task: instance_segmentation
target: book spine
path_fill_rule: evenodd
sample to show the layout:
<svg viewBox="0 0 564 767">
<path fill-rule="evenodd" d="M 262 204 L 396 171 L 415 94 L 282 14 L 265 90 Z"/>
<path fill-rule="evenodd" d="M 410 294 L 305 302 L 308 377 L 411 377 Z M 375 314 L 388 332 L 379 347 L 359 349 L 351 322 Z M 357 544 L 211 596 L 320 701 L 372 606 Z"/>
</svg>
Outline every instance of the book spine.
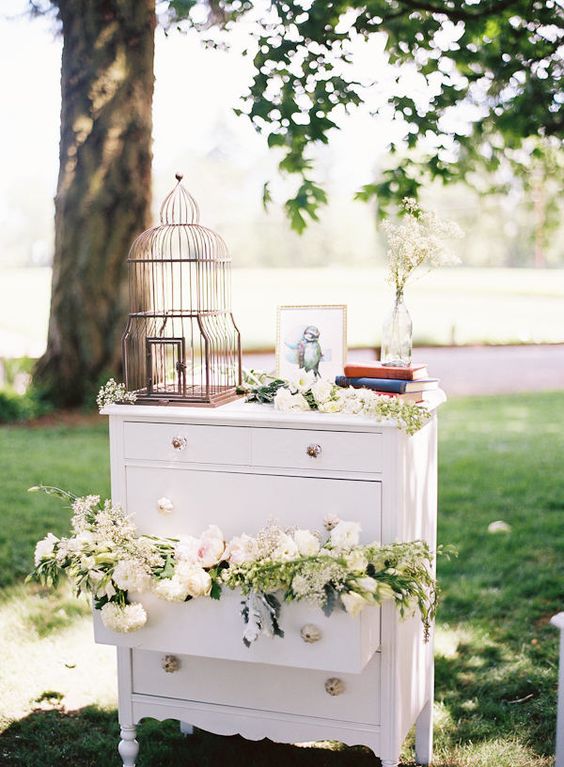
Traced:
<svg viewBox="0 0 564 767">
<path fill-rule="evenodd" d="M 357 377 L 337 376 L 335 380 L 336 385 L 343 387 L 351 386 L 355 388 L 368 388 L 373 390 L 401 394 L 405 392 L 407 381 L 394 379 L 379 379 L 363 377 Z"/>
</svg>

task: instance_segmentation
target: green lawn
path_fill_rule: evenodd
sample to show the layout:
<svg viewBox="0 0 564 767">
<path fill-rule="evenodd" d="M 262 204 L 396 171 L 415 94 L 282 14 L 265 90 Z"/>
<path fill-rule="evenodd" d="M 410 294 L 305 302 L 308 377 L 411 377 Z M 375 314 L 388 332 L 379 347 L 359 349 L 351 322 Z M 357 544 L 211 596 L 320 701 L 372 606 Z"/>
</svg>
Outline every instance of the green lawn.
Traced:
<svg viewBox="0 0 564 767">
<path fill-rule="evenodd" d="M 549 618 L 564 607 L 563 515 L 564 507 L 564 433 L 559 425 L 564 407 L 564 392 L 551 394 L 463 399 L 450 402 L 441 412 L 440 541 L 458 546 L 459 558 L 438 564 L 443 597 L 438 620 L 436 670 L 436 765 L 443 767 L 548 767 L 552 764 L 557 668 L 557 632 L 548 625 Z M 117 741 L 111 650 L 93 646 L 86 606 L 76 605 L 66 591 L 50 598 L 21 582 L 31 560 L 34 541 L 48 531 L 63 532 L 69 516 L 54 499 L 25 494 L 26 487 L 37 482 L 58 483 L 77 492 L 108 492 L 107 430 L 103 424 L 69 428 L 4 428 L 0 430 L 3 505 L 0 532 L 0 654 L 3 672 L 0 681 L 0 766 L 13 767 L 67 766 L 106 767 L 119 764 L 115 749 Z M 365 749 L 301 748 L 198 733 L 194 738 L 182 738 L 175 723 L 148 722 L 140 726 L 141 754 L 138 767 L 218 767 L 224 763 L 303 767 L 367 767 L 378 764 Z M 488 523 L 500 519 L 511 525 L 510 533 L 488 534 Z M 410 742 L 405 747 L 403 765 L 414 764 Z"/>
</svg>

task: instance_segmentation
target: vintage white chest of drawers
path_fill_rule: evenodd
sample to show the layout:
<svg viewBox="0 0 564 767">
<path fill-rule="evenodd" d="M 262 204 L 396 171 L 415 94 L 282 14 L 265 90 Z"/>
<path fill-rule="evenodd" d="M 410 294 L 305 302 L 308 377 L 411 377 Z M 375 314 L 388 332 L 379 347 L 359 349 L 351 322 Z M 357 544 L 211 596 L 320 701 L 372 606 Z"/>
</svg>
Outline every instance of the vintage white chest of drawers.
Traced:
<svg viewBox="0 0 564 767">
<path fill-rule="evenodd" d="M 218 602 L 203 599 L 177 605 L 146 596 L 150 619 L 144 628 L 132 634 L 114 634 L 105 629 L 95 614 L 96 641 L 118 645 L 119 717 L 121 728 L 120 754 L 126 767 L 134 765 L 138 750 L 134 727 L 144 717 L 175 720 L 219 734 L 240 734 L 248 738 L 293 742 L 327 739 L 370 746 L 385 767 L 396 766 L 404 737 L 415 721 L 417 762 L 429 764 L 432 748 L 433 642 L 425 643 L 418 615 L 402 620 L 391 602 L 365 609 L 357 619 L 339 611 L 327 619 L 319 609 L 305 604 L 283 606 L 284 639 L 261 637 L 250 649 L 243 646 L 237 593 L 228 593 Z M 323 530 L 323 518 L 330 513 L 362 523 L 362 542 L 377 540 L 386 543 L 424 538 L 435 547 L 436 523 L 436 407 L 442 400 L 442 393 L 431 407 L 434 415 L 424 428 L 410 438 L 391 423 L 379 424 L 365 417 L 276 412 L 270 407 L 237 402 L 215 409 L 148 406 L 108 406 L 104 412 L 110 416 L 112 497 L 134 515 L 139 532 L 174 537 L 181 534 L 198 534 L 209 524 L 218 524 L 227 538 L 246 532 L 253 535 L 272 517 L 283 525 Z M 307 623 L 318 627 L 321 637 L 316 643 L 304 642 L 300 632 Z M 174 510 L 165 516 L 158 511 L 157 499 L 170 498 Z"/>
</svg>

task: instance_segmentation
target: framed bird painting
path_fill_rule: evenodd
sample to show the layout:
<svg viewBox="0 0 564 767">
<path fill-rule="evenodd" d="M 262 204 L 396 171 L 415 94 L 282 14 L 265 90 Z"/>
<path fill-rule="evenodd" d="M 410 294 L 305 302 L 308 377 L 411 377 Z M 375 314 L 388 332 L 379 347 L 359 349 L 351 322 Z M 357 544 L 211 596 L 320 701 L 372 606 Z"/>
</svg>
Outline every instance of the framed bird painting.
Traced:
<svg viewBox="0 0 564 767">
<path fill-rule="evenodd" d="M 276 349 L 277 375 L 292 380 L 299 378 L 302 374 L 312 372 L 316 378 L 334 380 L 336 375 L 342 375 L 347 353 L 347 305 L 302 305 L 300 306 L 279 306 L 277 314 L 277 342 Z"/>
</svg>

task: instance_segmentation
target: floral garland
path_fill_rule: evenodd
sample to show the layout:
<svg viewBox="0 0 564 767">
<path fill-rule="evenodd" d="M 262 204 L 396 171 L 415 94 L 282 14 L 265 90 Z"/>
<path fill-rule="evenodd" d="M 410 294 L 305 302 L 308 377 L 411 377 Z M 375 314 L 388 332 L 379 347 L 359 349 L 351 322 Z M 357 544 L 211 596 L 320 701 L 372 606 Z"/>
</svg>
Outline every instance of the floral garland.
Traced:
<svg viewBox="0 0 564 767">
<path fill-rule="evenodd" d="M 99 410 L 102 410 L 105 406 L 113 404 L 134 404 L 137 398 L 135 393 L 127 391 L 124 383 L 117 383 L 114 378 L 110 378 L 105 385 L 101 387 L 96 398 L 96 402 Z"/>
<path fill-rule="evenodd" d="M 360 524 L 330 516 L 324 520 L 325 536 L 305 529 L 284 529 L 271 522 L 254 537 L 244 533 L 226 542 L 218 526 L 210 525 L 199 537 L 187 536 L 177 539 L 138 535 L 132 520 L 119 505 L 94 495 L 76 497 L 57 488 L 41 486 L 29 489 L 58 496 L 71 503 L 73 514 L 71 522 L 72 535 L 60 539 L 50 533 L 36 545 L 35 568 L 29 577 L 47 587 L 56 587 L 63 573 L 69 578 L 77 594 L 90 593 L 105 626 L 115 632 L 132 632 L 146 624 L 147 614 L 142 603 L 129 601 L 129 592 L 154 594 L 168 601 L 183 602 L 202 597 L 220 598 L 223 588 L 240 589 L 244 598 L 242 613 L 245 624 L 243 640 L 247 647 L 262 634 L 283 636 L 280 621 L 281 603 L 304 600 L 319 606 L 328 616 L 337 607 L 354 616 L 369 605 L 376 605 L 393 598 L 402 615 L 418 607 L 427 637 L 435 613 L 437 593 L 432 567 L 433 555 L 424 541 L 379 546 L 375 543 L 364 545 L 359 544 Z"/>
<path fill-rule="evenodd" d="M 297 381 L 291 381 L 273 376 L 261 371 L 245 371 L 243 384 L 239 388 L 239 392 L 247 395 L 247 401 L 265 404 L 274 404 L 275 409 L 286 412 L 315 410 L 324 413 L 339 413 L 361 415 L 372 417 L 379 421 L 394 420 L 400 428 L 411 436 L 424 426 L 430 418 L 429 410 L 423 405 L 379 394 L 369 389 L 343 388 L 327 380 L 316 378 L 313 372 L 304 373 Z"/>
</svg>

